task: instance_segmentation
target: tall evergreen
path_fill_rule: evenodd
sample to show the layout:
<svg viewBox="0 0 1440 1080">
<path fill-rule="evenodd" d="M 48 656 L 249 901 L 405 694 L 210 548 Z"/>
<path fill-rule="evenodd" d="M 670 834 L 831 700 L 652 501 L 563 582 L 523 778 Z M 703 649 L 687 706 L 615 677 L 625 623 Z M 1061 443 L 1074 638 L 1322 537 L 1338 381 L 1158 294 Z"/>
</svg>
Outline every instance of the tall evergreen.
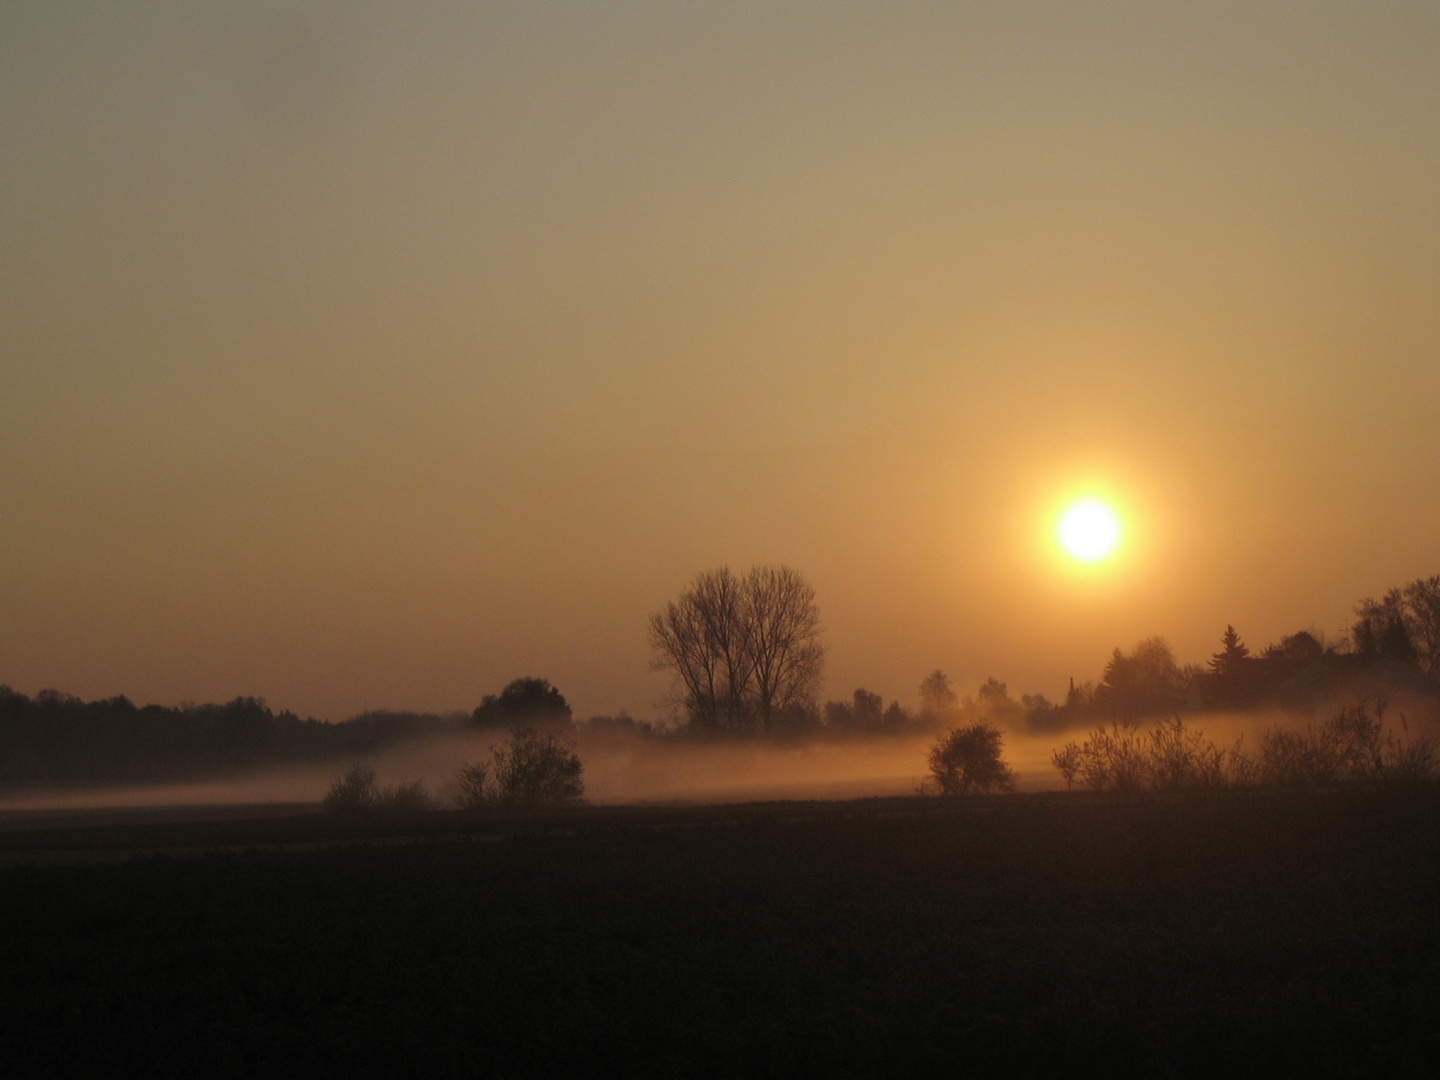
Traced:
<svg viewBox="0 0 1440 1080">
<path fill-rule="evenodd" d="M 1232 625 L 1228 625 L 1222 639 L 1222 650 L 1213 655 L 1209 663 L 1210 670 L 1211 696 L 1217 704 L 1234 707 L 1250 704 L 1255 696 L 1254 659 Z"/>
<path fill-rule="evenodd" d="M 1248 647 L 1244 645 L 1233 625 L 1228 625 L 1222 639 L 1223 650 L 1213 655 L 1208 665 L 1213 673 L 1220 677 L 1232 677 L 1245 670 L 1251 657 Z"/>
</svg>

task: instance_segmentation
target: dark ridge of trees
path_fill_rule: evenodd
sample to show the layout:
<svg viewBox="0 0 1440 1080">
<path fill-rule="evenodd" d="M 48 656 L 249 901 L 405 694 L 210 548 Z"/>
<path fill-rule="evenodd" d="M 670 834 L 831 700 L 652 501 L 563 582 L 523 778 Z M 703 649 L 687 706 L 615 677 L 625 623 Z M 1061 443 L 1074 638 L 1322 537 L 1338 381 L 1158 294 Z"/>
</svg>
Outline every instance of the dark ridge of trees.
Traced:
<svg viewBox="0 0 1440 1080">
<path fill-rule="evenodd" d="M 418 737 L 456 728 L 458 717 L 374 710 L 337 724 L 301 717 L 289 711 L 273 712 L 260 697 L 240 697 L 226 704 L 137 707 L 124 696 L 88 702 L 56 690 L 43 690 L 32 698 L 0 685 L 0 789 L 13 790 L 152 783 L 230 778 L 284 765 L 319 763 L 366 756 Z"/>
<path fill-rule="evenodd" d="M 811 730 L 820 736 L 931 734 L 959 726 L 987 725 L 1002 730 L 1040 729 L 1047 718 L 1065 711 L 1041 695 L 1022 694 L 1018 700 L 1010 696 L 1007 685 L 993 678 L 980 685 L 973 696 L 959 697 L 943 671 L 936 670 L 925 677 L 919 688 L 920 707 L 912 712 L 894 701 L 881 711 L 882 697 L 863 688 L 855 690 L 851 701 L 831 701 L 826 703 L 822 716 L 823 726 Z"/>
<path fill-rule="evenodd" d="M 1189 674 L 1178 666 L 1168 643 L 1161 637 L 1152 637 L 1140 641 L 1128 655 L 1116 647 L 1093 694 L 1092 707 L 1123 720 L 1131 720 L 1170 712 L 1182 706 Z"/>
<path fill-rule="evenodd" d="M 589 738 L 611 739 L 654 738 L 660 734 L 655 725 L 648 721 L 637 720 L 623 710 L 615 716 L 600 715 L 594 716 L 576 725 L 578 730 L 583 730 Z"/>
<path fill-rule="evenodd" d="M 1071 681 L 1064 702 L 1053 703 L 1040 694 L 1012 697 L 1006 684 L 990 677 L 971 695 L 960 697 L 943 671 L 930 672 L 919 685 L 919 708 L 912 712 L 893 702 L 880 718 L 880 696 L 861 687 L 850 701 L 829 701 L 810 732 L 835 736 L 920 733 L 982 723 L 1004 730 L 1050 735 L 1097 725 L 1130 725 L 1181 714 L 1269 709 L 1306 713 L 1333 699 L 1400 691 L 1440 698 L 1440 666 L 1426 669 L 1427 657 L 1440 654 L 1440 577 L 1390 591 L 1384 601 L 1362 600 L 1349 640 L 1327 644 L 1305 629 L 1286 636 L 1255 653 L 1232 624 L 1226 626 L 1207 665 L 1179 665 L 1169 644 L 1160 637 L 1145 638 L 1128 651 L 1116 647 L 1096 683 Z"/>
<path fill-rule="evenodd" d="M 624 715 L 594 718 L 583 724 L 587 737 L 623 739 L 739 735 L 798 740 L 932 734 L 982 723 L 1003 731 L 1049 734 L 1222 710 L 1280 709 L 1305 714 L 1331 701 L 1407 693 L 1440 699 L 1440 576 L 1420 579 L 1358 603 L 1346 637 L 1334 642 L 1302 629 L 1258 650 L 1246 643 L 1237 627 L 1226 625 L 1206 665 L 1180 665 L 1165 640 L 1153 637 L 1113 652 L 1095 682 L 1071 680 L 1063 702 L 1025 693 L 1014 698 L 1006 684 L 992 677 L 963 697 L 940 669 L 923 677 L 913 711 L 860 686 L 846 699 L 818 705 L 814 696 L 823 657 L 814 591 L 798 573 L 782 568 L 756 568 L 743 578 L 725 569 L 698 574 L 685 594 L 650 620 L 656 666 L 675 672 L 685 724 L 659 728 Z M 465 717 L 374 710 L 336 724 L 273 711 L 258 697 L 240 697 L 226 704 L 139 707 L 124 696 L 87 702 L 55 690 L 40 691 L 33 699 L 0 685 L 0 792 L 221 779 L 283 766 L 355 761 L 409 740 L 465 727 Z M 526 676 L 485 697 L 470 719 L 482 725 L 532 723 L 559 731 L 575 728 L 571 707 L 546 679 Z"/>
<path fill-rule="evenodd" d="M 1128 651 L 1116 647 L 1096 682 L 1071 680 L 1064 702 L 1052 703 L 1042 695 L 1011 697 L 1006 685 L 991 677 L 971 696 L 959 697 L 942 671 L 934 671 L 921 682 L 919 710 L 908 716 L 908 726 L 888 725 L 879 730 L 934 730 L 959 724 L 985 722 L 1006 730 L 1053 734 L 1095 725 L 1128 725 L 1182 714 L 1273 709 L 1306 714 L 1331 701 L 1399 693 L 1440 699 L 1440 575 L 1389 590 L 1382 599 L 1360 600 L 1346 637 L 1330 643 L 1303 629 L 1286 636 L 1256 652 L 1231 624 L 1218 636 L 1217 649 L 1205 665 L 1179 664 L 1164 638 L 1145 638 Z"/>
</svg>

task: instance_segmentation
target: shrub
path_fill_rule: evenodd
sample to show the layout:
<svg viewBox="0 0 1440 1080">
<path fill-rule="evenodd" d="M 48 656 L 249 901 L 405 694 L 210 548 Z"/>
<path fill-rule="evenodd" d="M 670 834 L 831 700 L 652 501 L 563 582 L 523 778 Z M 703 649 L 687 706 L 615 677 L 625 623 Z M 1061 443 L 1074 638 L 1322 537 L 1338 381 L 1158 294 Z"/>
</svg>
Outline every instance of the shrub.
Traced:
<svg viewBox="0 0 1440 1080">
<path fill-rule="evenodd" d="M 1188 729 L 1177 715 L 1171 721 L 1161 721 L 1150 734 L 1147 755 L 1148 784 L 1152 789 L 1161 790 L 1224 786 L 1230 778 L 1229 766 L 1239 758 L 1238 744 L 1229 753 L 1204 738 L 1200 731 Z"/>
<path fill-rule="evenodd" d="M 463 765 L 458 778 L 461 791 L 458 801 L 461 809 L 474 810 L 494 805 L 496 801 L 491 766 L 483 763 Z"/>
<path fill-rule="evenodd" d="M 932 745 L 928 757 L 932 776 L 942 795 L 965 795 L 972 789 L 982 792 L 993 790 L 1012 791 L 1015 785 L 1015 773 L 1002 761 L 1002 734 L 987 724 L 982 722 L 952 730 Z"/>
<path fill-rule="evenodd" d="M 330 813 L 355 813 L 371 809 L 375 804 L 377 796 L 376 775 L 374 769 L 360 763 L 353 763 L 333 782 L 324 800 L 324 808 Z"/>
<path fill-rule="evenodd" d="M 375 805 L 376 810 L 400 813 L 424 811 L 435 808 L 433 802 L 425 789 L 423 780 L 418 779 L 408 783 L 399 783 L 379 789 Z"/>
<path fill-rule="evenodd" d="M 565 804 L 578 801 L 583 795 L 583 765 L 571 743 L 560 739 L 552 732 L 540 732 L 527 724 L 516 725 L 504 743 L 492 749 L 492 761 L 488 763 L 465 764 L 459 775 L 461 808 L 471 809 L 491 807 L 524 807 Z"/>
<path fill-rule="evenodd" d="M 1399 783 L 1416 783 L 1434 780 L 1440 768 L 1440 762 L 1437 758 L 1437 746 L 1435 738 L 1427 737 L 1416 740 L 1409 739 L 1407 726 L 1407 738 L 1393 745 L 1388 756 L 1386 778 Z"/>
<path fill-rule="evenodd" d="M 1077 777 L 1089 790 L 1119 793 L 1260 784 L 1272 786 L 1313 787 L 1362 782 L 1420 782 L 1433 780 L 1440 769 L 1440 745 L 1432 738 L 1411 739 L 1402 717 L 1403 738 L 1398 739 L 1383 727 L 1384 701 L 1373 708 L 1363 701 L 1302 732 L 1273 727 L 1263 735 L 1258 756 L 1243 755 L 1238 744 L 1227 750 L 1204 738 L 1201 732 L 1189 729 L 1178 716 L 1142 736 L 1133 724 L 1117 724 L 1092 732 L 1083 744 L 1071 743 L 1052 754 L 1052 762 L 1070 786 Z"/>
<path fill-rule="evenodd" d="M 1418 782 L 1434 779 L 1437 769 L 1437 744 L 1433 738 L 1410 739 L 1406 720 L 1401 719 L 1403 738 L 1398 739 L 1382 725 L 1387 703 L 1380 699 L 1373 707 L 1363 700 L 1316 726 L 1307 727 L 1303 732 L 1274 729 L 1264 735 L 1256 768 L 1260 782 L 1273 785 L 1313 787 L 1370 781 Z"/>
<path fill-rule="evenodd" d="M 1204 738 L 1203 733 L 1187 728 L 1179 716 L 1158 723 L 1152 731 L 1142 735 L 1134 723 L 1119 723 L 1093 731 L 1083 744 L 1072 743 L 1052 754 L 1052 762 L 1071 786 L 1077 776 L 1089 790 L 1125 793 L 1224 786 L 1249 775 L 1246 760 L 1237 746 L 1227 751 Z"/>
<path fill-rule="evenodd" d="M 1144 748 L 1140 742 L 1135 725 L 1128 723 L 1116 723 L 1107 728 L 1097 729 L 1080 747 L 1079 773 L 1085 786 L 1094 791 L 1132 792 L 1142 790 L 1146 787 L 1147 772 Z"/>
<path fill-rule="evenodd" d="M 423 780 L 384 786 L 378 785 L 375 769 L 360 763 L 353 763 L 334 781 L 324 800 L 324 808 L 328 813 L 351 814 L 377 811 L 398 813 L 413 812 L 431 809 L 433 804 L 424 788 Z"/>
<path fill-rule="evenodd" d="M 1072 789 L 1074 781 L 1082 766 L 1082 754 L 1081 747 L 1072 741 L 1066 745 L 1063 749 L 1054 751 L 1051 758 L 1052 763 L 1061 773 L 1067 784 L 1067 790 Z"/>
</svg>

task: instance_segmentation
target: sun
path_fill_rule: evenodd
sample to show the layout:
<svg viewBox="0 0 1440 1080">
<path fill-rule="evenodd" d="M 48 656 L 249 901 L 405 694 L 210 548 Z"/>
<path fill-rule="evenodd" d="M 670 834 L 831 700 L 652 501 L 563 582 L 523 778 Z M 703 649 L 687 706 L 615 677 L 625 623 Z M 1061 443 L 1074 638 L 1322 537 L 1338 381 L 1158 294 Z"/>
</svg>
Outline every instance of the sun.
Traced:
<svg viewBox="0 0 1440 1080">
<path fill-rule="evenodd" d="M 1118 517 L 1106 504 L 1094 499 L 1076 503 L 1065 511 L 1059 522 L 1059 537 L 1062 547 L 1074 558 L 1083 562 L 1096 562 L 1109 556 L 1118 545 L 1121 530 Z"/>
</svg>

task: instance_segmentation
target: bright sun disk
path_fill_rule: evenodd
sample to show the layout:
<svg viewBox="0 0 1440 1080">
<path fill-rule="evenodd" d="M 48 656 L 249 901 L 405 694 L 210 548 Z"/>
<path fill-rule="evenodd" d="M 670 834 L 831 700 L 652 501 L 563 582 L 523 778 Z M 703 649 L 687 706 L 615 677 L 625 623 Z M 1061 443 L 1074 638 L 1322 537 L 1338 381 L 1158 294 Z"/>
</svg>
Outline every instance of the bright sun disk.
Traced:
<svg viewBox="0 0 1440 1080">
<path fill-rule="evenodd" d="M 1096 501 L 1086 501 L 1067 509 L 1060 522 L 1059 533 L 1062 545 L 1072 557 L 1090 563 L 1103 558 L 1113 551 L 1119 539 L 1120 527 L 1116 515 L 1105 505 Z"/>
</svg>

